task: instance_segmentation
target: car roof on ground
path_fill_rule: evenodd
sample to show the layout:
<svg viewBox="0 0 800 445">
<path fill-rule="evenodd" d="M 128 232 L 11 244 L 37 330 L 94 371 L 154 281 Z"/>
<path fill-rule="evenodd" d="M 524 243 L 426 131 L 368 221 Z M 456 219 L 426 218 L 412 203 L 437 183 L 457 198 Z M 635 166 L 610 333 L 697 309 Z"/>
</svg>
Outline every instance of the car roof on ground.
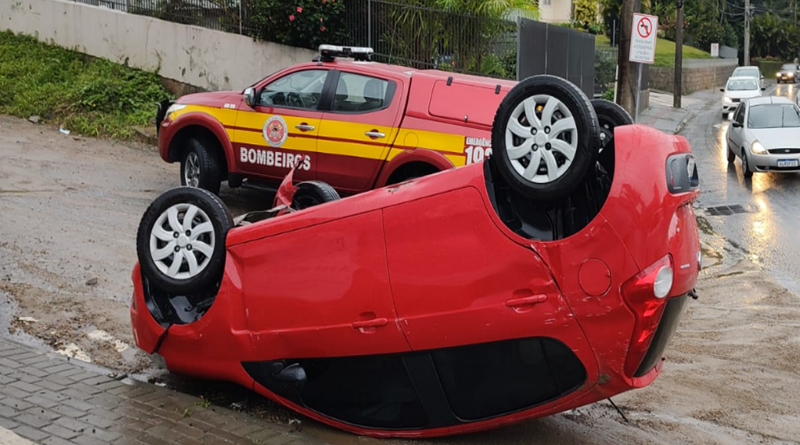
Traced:
<svg viewBox="0 0 800 445">
<path fill-rule="evenodd" d="M 779 96 L 766 96 L 764 97 L 759 97 L 748 99 L 748 103 L 752 106 L 756 105 L 775 104 L 794 104 L 791 100 L 785 97 Z"/>
</svg>

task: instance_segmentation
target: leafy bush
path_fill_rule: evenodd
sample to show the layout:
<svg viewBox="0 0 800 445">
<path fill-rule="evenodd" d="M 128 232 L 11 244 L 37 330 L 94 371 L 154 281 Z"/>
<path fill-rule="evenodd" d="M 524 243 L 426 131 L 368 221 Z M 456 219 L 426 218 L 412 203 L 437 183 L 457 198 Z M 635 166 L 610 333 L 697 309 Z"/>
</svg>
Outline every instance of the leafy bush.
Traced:
<svg viewBox="0 0 800 445">
<path fill-rule="evenodd" d="M 345 8 L 343 0 L 297 0 L 290 2 L 283 0 L 251 0 L 249 12 L 248 10 L 251 36 L 268 41 L 294 46 L 312 49 L 317 49 L 320 44 L 347 44 L 348 37 L 344 17 Z"/>
<path fill-rule="evenodd" d="M 584 29 L 588 29 L 597 24 L 597 0 L 577 0 L 573 3 L 574 7 L 574 20 L 580 24 Z"/>
<path fill-rule="evenodd" d="M 726 32 L 724 27 L 716 21 L 710 22 L 702 22 L 695 27 L 694 32 L 695 41 L 693 46 L 704 51 L 710 51 L 711 43 L 717 43 L 724 44 L 726 40 Z"/>
<path fill-rule="evenodd" d="M 19 36 L 7 31 L 0 33 L 0 113 L 27 118 L 36 114 L 46 121 L 61 124 L 75 133 L 91 136 L 105 136 L 128 138 L 133 135 L 133 127 L 150 125 L 156 111 L 156 103 L 173 96 L 161 84 L 159 76 L 155 73 L 133 69 L 103 59 L 93 59 L 75 52 L 42 43 L 31 37 Z"/>
</svg>

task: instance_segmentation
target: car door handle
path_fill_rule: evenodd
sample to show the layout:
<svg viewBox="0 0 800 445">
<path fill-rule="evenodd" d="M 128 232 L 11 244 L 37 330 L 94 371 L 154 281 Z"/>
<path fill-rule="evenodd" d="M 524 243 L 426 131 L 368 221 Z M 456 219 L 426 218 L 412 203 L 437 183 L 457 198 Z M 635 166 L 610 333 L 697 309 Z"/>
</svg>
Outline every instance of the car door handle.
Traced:
<svg viewBox="0 0 800 445">
<path fill-rule="evenodd" d="M 510 299 L 505 302 L 505 306 L 512 308 L 520 308 L 520 307 L 533 305 L 545 302 L 547 299 L 547 295 L 540 294 L 527 297 Z"/>
<path fill-rule="evenodd" d="M 297 125 L 294 127 L 302 131 L 310 131 L 315 129 L 315 127 L 314 126 L 303 123 L 298 125 Z"/>
<path fill-rule="evenodd" d="M 352 323 L 352 327 L 355 329 L 359 329 L 375 327 L 380 327 L 384 326 L 388 324 L 388 320 L 385 318 L 377 318 L 373 319 L 355 322 Z"/>
<path fill-rule="evenodd" d="M 376 130 L 372 130 L 374 131 L 369 131 L 365 132 L 365 135 L 370 137 L 373 138 L 383 138 L 386 136 L 385 133 L 380 132 Z"/>
</svg>

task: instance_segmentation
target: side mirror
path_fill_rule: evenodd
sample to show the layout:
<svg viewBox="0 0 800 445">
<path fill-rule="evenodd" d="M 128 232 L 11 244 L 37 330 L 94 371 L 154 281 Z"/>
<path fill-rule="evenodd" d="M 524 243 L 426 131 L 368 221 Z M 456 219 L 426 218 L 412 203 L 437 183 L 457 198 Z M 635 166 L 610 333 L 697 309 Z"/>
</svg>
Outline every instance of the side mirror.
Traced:
<svg viewBox="0 0 800 445">
<path fill-rule="evenodd" d="M 243 95 L 245 103 L 250 107 L 254 107 L 256 103 L 255 92 L 254 88 L 248 88 L 244 91 Z"/>
<path fill-rule="evenodd" d="M 738 128 L 742 127 L 742 123 L 741 125 L 738 121 L 732 121 L 732 126 Z"/>
<path fill-rule="evenodd" d="M 761 87 L 761 91 L 765 91 L 765 87 Z"/>
<path fill-rule="evenodd" d="M 724 88 L 720 88 L 720 91 L 723 92 L 726 90 Z"/>
</svg>

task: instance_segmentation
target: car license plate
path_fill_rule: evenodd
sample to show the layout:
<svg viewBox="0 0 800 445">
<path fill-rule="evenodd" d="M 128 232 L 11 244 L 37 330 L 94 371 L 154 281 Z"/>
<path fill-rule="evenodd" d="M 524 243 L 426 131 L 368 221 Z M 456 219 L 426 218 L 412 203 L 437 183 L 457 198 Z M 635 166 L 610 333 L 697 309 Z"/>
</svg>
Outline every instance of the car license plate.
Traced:
<svg viewBox="0 0 800 445">
<path fill-rule="evenodd" d="M 796 160 L 778 160 L 777 162 L 777 166 L 780 167 L 796 167 L 800 166 L 800 161 Z"/>
</svg>

